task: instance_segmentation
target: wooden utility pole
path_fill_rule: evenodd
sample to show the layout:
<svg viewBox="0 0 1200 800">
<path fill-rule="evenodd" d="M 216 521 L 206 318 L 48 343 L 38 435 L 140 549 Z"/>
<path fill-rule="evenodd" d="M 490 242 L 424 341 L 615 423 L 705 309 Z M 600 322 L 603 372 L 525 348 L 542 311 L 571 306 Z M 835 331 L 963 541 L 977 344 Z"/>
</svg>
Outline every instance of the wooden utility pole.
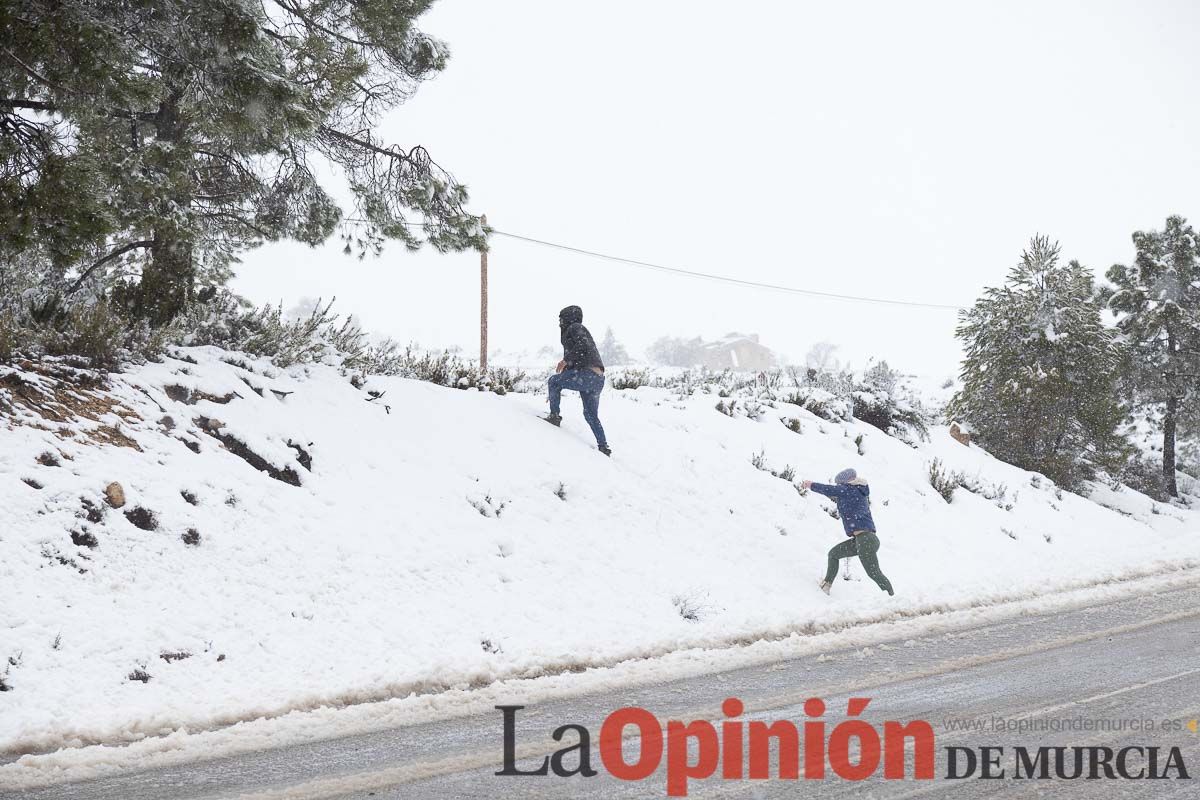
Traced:
<svg viewBox="0 0 1200 800">
<path fill-rule="evenodd" d="M 487 370 L 488 334 L 488 279 L 487 272 L 488 264 L 486 247 L 480 251 L 481 260 L 480 265 L 480 364 L 481 370 Z M 486 215 L 482 215 L 480 224 L 486 228 Z"/>
</svg>

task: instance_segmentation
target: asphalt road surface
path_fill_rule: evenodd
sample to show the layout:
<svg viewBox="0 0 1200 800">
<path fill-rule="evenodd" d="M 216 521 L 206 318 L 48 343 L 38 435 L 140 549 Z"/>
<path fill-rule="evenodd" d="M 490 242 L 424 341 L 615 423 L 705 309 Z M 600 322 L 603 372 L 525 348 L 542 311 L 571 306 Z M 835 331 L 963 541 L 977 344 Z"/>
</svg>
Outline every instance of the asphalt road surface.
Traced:
<svg viewBox="0 0 1200 800">
<path fill-rule="evenodd" d="M 621 706 L 641 706 L 661 719 L 722 720 L 721 701 L 735 695 L 747 705 L 742 720 L 805 721 L 804 699 L 820 696 L 827 704 L 827 731 L 845 719 L 848 697 L 873 698 L 862 716 L 880 731 L 884 720 L 927 720 L 936 736 L 935 780 L 912 780 L 911 756 L 905 780 L 884 780 L 879 773 L 861 782 L 843 780 L 827 772 L 825 780 L 779 780 L 773 757 L 771 779 L 761 780 L 708 778 L 689 782 L 690 798 L 767 798 L 802 795 L 870 798 L 937 797 L 1090 797 L 1200 798 L 1200 734 L 1187 729 L 1187 722 L 1200 717 L 1200 588 L 1200 584 L 1047 615 L 1026 616 L 923 638 L 897 640 L 865 650 L 848 650 L 652 685 L 530 705 L 517 714 L 516 744 L 519 769 L 532 770 L 551 752 L 579 741 L 573 732 L 557 744 L 548 737 L 556 727 L 569 723 L 583 724 L 592 735 L 591 764 L 600 773 L 594 777 L 496 777 L 502 758 L 502 717 L 500 712 L 23 792 L 0 795 L 25 800 L 148 800 L 239 797 L 248 800 L 482 798 L 650 798 L 667 796 L 665 766 L 643 781 L 618 781 L 603 768 L 597 748 L 603 718 Z M 1178 747 L 1190 779 L 1013 780 L 1014 747 L 1067 746 L 1160 747 L 1160 768 L 1170 747 Z M 947 747 L 1003 746 L 1004 779 L 946 779 Z M 634 762 L 643 743 L 631 734 L 624 743 L 627 761 Z M 564 760 L 568 768 L 579 764 L 576 752 Z M 1132 757 L 1132 771 L 1145 764 L 1145 758 Z"/>
</svg>

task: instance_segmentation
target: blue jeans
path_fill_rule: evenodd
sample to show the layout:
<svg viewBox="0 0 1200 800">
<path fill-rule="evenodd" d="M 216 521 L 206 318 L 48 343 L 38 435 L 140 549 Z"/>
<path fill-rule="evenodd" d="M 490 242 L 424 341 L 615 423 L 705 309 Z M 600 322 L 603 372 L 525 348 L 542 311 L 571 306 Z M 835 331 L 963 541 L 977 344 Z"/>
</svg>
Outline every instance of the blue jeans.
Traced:
<svg viewBox="0 0 1200 800">
<path fill-rule="evenodd" d="M 581 395 L 584 416 L 596 439 L 598 447 L 607 447 L 605 434 L 598 415 L 600 395 L 605 383 L 605 377 L 590 370 L 568 369 L 550 377 L 548 383 L 551 415 L 560 416 L 561 391 L 566 390 L 578 391 Z"/>
</svg>

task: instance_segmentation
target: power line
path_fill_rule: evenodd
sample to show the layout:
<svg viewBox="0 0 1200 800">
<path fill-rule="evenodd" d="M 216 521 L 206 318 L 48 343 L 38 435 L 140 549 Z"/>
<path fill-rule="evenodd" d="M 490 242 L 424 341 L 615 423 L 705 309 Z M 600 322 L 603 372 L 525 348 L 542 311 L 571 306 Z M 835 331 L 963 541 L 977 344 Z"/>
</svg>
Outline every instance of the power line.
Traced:
<svg viewBox="0 0 1200 800">
<path fill-rule="evenodd" d="M 543 246 L 647 269 L 761 289 L 791 293 L 820 298 L 942 310 L 961 310 L 960 306 L 945 304 L 843 294 L 761 282 L 667 266 L 584 249 L 503 231 L 493 228 L 492 233 L 514 239 Z"/>
<path fill-rule="evenodd" d="M 956 305 L 844 294 L 762 282 L 668 266 L 599 252 L 504 231 L 492 227 L 491 233 L 524 242 L 641 268 L 689 277 L 772 291 L 777 291 L 813 297 L 854 302 L 864 302 L 905 307 L 960 311 L 962 307 Z M 343 221 L 364 224 L 366 220 L 352 218 Z M 405 222 L 406 226 L 420 223 Z"/>
</svg>

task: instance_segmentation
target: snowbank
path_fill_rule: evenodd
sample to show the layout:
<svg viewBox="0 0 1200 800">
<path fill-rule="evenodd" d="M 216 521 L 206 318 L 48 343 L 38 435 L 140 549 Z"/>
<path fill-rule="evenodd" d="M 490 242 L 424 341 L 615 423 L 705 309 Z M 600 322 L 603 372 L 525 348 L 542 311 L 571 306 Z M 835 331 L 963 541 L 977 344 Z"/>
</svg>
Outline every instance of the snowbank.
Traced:
<svg viewBox="0 0 1200 800">
<path fill-rule="evenodd" d="M 181 728 L 195 730 L 289 711 L 464 687 L 697 647 L 711 647 L 1020 598 L 1200 561 L 1200 517 L 1131 492 L 1098 486 L 1088 500 L 954 441 L 940 428 L 917 450 L 860 422 L 833 423 L 785 403 L 761 407 L 758 419 L 718 412 L 716 395 L 681 396 L 663 388 L 605 392 L 601 412 L 616 455 L 610 460 L 595 451 L 574 395 L 568 395 L 561 431 L 539 421 L 545 396 L 465 392 L 402 379 L 374 378 L 358 389 L 329 366 L 276 370 L 269 363 L 196 347 L 111 379 L 107 388 L 33 367 L 0 371 L 0 659 L 0 752 L 26 752 L 96 741 L 128 741 Z M 893 599 L 880 592 L 856 564 L 828 598 L 816 588 L 827 550 L 844 537 L 827 501 L 771 474 L 790 466 L 799 478 L 824 479 L 850 465 L 871 481 L 882 565 L 898 591 Z M 928 463 L 935 458 L 972 479 L 948 504 L 928 485 Z M 112 509 L 103 492 L 114 481 L 123 489 L 125 506 Z"/>
</svg>

